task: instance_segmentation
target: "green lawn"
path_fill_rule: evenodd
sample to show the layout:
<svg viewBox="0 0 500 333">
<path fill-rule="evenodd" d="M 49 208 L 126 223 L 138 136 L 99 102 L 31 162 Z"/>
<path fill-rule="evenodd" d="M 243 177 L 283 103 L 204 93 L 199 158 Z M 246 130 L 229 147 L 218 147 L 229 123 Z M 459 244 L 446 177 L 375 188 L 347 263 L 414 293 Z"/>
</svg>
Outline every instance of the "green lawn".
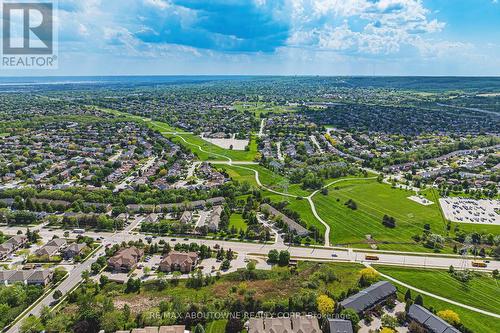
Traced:
<svg viewBox="0 0 500 333">
<path fill-rule="evenodd" d="M 274 113 L 281 113 L 293 111 L 296 109 L 294 107 L 275 105 L 267 103 L 261 102 L 237 102 L 232 105 L 236 108 L 235 109 L 241 112 L 247 111 L 254 113 L 256 117 L 260 117 L 261 114 Z"/>
<path fill-rule="evenodd" d="M 0 138 L 6 137 L 10 135 L 10 133 L 0 133 Z"/>
<path fill-rule="evenodd" d="M 193 134 L 173 134 L 173 132 L 183 133 L 185 130 L 173 127 L 166 123 L 158 121 L 150 121 L 149 119 L 110 109 L 98 108 L 102 111 L 114 114 L 135 121 L 143 122 L 153 129 L 160 131 L 166 137 L 176 143 L 187 147 L 201 160 L 225 160 L 229 158 L 238 161 L 253 161 L 257 152 L 257 144 L 254 135 L 251 135 L 251 138 L 249 146 L 249 151 L 241 151 L 225 149 L 210 143 L 198 136 Z M 200 151 L 198 146 L 200 146 L 207 152 Z"/>
<path fill-rule="evenodd" d="M 237 230 L 241 230 L 246 231 L 248 227 L 247 223 L 244 220 L 241 214 L 231 214 L 229 222 L 229 229 L 230 229 L 234 226 Z"/>
<path fill-rule="evenodd" d="M 252 135 L 249 146 L 250 150 L 248 151 L 233 150 L 225 149 L 204 140 L 199 136 L 192 134 L 181 134 L 175 135 L 167 133 L 163 134 L 174 142 L 187 147 L 201 160 L 226 160 L 230 158 L 236 161 L 253 161 L 257 153 L 257 144 L 254 136 Z M 200 151 L 198 146 L 201 146 L 204 151 Z"/>
<path fill-rule="evenodd" d="M 462 303 L 469 304 L 474 303 L 474 306 L 479 307 L 478 304 L 482 304 L 484 309 L 485 303 L 492 301 L 492 305 L 488 308 L 492 308 L 493 304 L 498 304 L 500 295 L 497 287 L 493 294 L 486 294 L 495 287 L 491 286 L 486 287 L 484 293 L 481 293 L 478 286 L 485 281 L 492 282 L 490 278 L 479 278 L 475 284 L 472 280 L 470 292 L 464 289 L 458 290 L 453 290 L 454 282 L 448 285 L 449 279 L 444 276 L 445 272 L 439 273 L 427 270 L 422 273 L 418 270 L 377 266 L 376 268 L 382 272 L 420 289 L 440 295 Z M 449 309 L 457 313 L 465 326 L 477 333 L 495 333 L 500 332 L 500 321 L 496 318 L 457 306 L 444 301 L 439 300 L 429 296 L 422 295 L 425 308 L 433 308 L 436 312 L 439 311 Z M 398 288 L 398 298 L 403 301 L 407 288 L 392 282 Z M 418 293 L 414 291 L 411 291 L 413 300 Z M 472 298 L 479 297 L 479 299 L 467 299 L 465 295 L 470 295 Z M 498 313 L 498 307 L 493 311 Z M 491 299 L 496 296 L 495 300 Z M 442 283 L 438 282 L 442 279 Z"/>
<path fill-rule="evenodd" d="M 216 165 L 218 168 L 225 169 L 231 178 L 240 182 L 247 181 L 253 186 L 257 186 L 257 183 L 255 179 L 255 172 L 248 169 L 259 171 L 259 178 L 262 184 L 271 189 L 280 192 L 285 192 L 285 177 L 274 172 L 260 165 L 232 165 L 232 166 L 220 164 L 221 165 Z M 289 194 L 299 196 L 306 196 L 310 195 L 312 191 L 302 189 L 300 184 L 288 184 L 288 187 L 286 191 Z"/>
<path fill-rule="evenodd" d="M 494 279 L 490 276 L 478 273 L 472 280 L 466 283 L 461 282 L 451 276 L 447 271 L 439 270 L 421 269 L 417 270 L 413 269 L 383 266 L 376 266 L 377 270 L 394 278 L 415 287 L 452 300 L 484 310 L 500 314 L 500 288 L 499 281 Z"/>
<path fill-rule="evenodd" d="M 214 321 L 207 324 L 205 331 L 207 333 L 218 333 L 225 332 L 225 328 L 227 323 L 227 320 L 216 320 L 218 321 Z"/>
<path fill-rule="evenodd" d="M 437 205 L 423 206 L 406 198 L 413 192 L 397 189 L 392 189 L 389 185 L 379 183 L 375 180 L 352 180 L 330 186 L 328 195 L 317 194 L 314 199 L 318 213 L 332 228 L 330 238 L 332 244 L 342 244 L 349 243 L 358 245 L 365 242 L 366 235 L 370 235 L 379 242 L 403 243 L 396 246 L 400 250 L 416 250 L 415 245 L 404 243 L 413 243 L 411 236 L 417 234 L 422 234 L 424 224 L 429 222 L 432 231 L 442 234 L 446 233 L 446 225 L 442 219 L 440 211 Z M 394 217 L 396 221 L 396 228 L 392 229 L 383 226 L 381 222 L 384 214 Z M 345 206 L 345 202 L 351 199 L 357 203 L 357 210 L 353 210 Z M 384 249 L 384 244 L 379 244 L 379 248 Z M 422 246 L 417 247 L 422 251 Z"/>
</svg>

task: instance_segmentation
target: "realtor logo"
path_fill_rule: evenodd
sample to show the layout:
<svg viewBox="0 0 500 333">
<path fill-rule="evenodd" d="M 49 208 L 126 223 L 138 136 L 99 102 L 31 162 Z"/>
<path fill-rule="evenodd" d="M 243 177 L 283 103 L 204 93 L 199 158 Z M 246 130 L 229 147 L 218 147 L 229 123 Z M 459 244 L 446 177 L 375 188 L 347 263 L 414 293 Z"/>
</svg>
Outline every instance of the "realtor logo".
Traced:
<svg viewBox="0 0 500 333">
<path fill-rule="evenodd" d="M 2 8 L 2 68 L 55 68 L 55 63 L 57 59 L 54 50 L 54 37 L 55 33 L 54 24 L 54 2 L 36 2 L 36 0 L 31 0 L 31 2 L 24 2 L 20 1 L 12 2 L 3 1 Z"/>
</svg>

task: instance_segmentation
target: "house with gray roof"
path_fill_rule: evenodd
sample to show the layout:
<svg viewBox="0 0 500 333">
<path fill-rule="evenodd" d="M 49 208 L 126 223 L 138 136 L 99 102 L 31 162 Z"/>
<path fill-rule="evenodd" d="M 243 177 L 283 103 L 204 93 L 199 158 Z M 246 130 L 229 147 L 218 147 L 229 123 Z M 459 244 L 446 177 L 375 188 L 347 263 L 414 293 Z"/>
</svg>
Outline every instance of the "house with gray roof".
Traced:
<svg viewBox="0 0 500 333">
<path fill-rule="evenodd" d="M 341 302 L 340 303 L 343 308 L 347 308 L 355 310 L 358 314 L 366 311 L 383 302 L 388 298 L 396 295 L 396 289 L 390 282 L 386 281 L 380 281 L 363 290 L 356 294 L 349 297 Z"/>
<path fill-rule="evenodd" d="M 342 319 L 328 319 L 328 323 L 329 333 L 353 333 L 353 330 L 351 321 Z"/>
<path fill-rule="evenodd" d="M 53 274 L 53 272 L 49 270 L 36 270 L 29 276 L 27 280 L 27 284 L 32 285 L 40 285 L 45 286 L 49 284 L 52 278 Z"/>
<path fill-rule="evenodd" d="M 0 273 L 0 285 L 7 285 L 8 283 L 9 278 L 16 272 L 11 270 L 7 271 L 1 270 Z"/>
<path fill-rule="evenodd" d="M 0 259 L 2 259 L 6 257 L 27 243 L 28 239 L 25 235 L 17 235 L 12 237 L 8 240 L 2 244 L 0 246 Z"/>
<path fill-rule="evenodd" d="M 66 240 L 59 238 L 54 238 L 35 252 L 36 256 L 45 256 L 50 257 L 58 253 L 61 248 L 66 245 Z"/>
<path fill-rule="evenodd" d="M 413 320 L 423 326 L 427 329 L 432 333 L 460 333 L 460 331 L 442 319 L 425 308 L 421 306 L 416 304 L 412 304 L 408 311 L 408 316 Z"/>
<path fill-rule="evenodd" d="M 0 285 L 11 285 L 16 283 L 20 283 L 32 285 L 41 285 L 46 286 L 51 280 L 54 273 L 50 270 L 16 270 L 18 271 L 11 270 L 6 271 L 0 271 Z"/>
<path fill-rule="evenodd" d="M 305 228 L 296 222 L 279 211 L 275 208 L 268 204 L 262 204 L 261 206 L 261 210 L 266 211 L 267 211 L 272 218 L 277 217 L 281 218 L 283 222 L 287 225 L 289 230 L 297 233 L 297 235 L 301 236 L 305 236 L 309 234 L 309 231 Z"/>
</svg>

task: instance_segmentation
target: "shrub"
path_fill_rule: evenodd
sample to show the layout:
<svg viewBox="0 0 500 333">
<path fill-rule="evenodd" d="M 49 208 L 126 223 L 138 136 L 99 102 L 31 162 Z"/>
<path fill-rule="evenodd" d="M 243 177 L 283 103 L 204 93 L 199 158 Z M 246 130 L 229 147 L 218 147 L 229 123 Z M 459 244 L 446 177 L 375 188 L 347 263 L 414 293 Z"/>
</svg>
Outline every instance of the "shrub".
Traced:
<svg viewBox="0 0 500 333">
<path fill-rule="evenodd" d="M 451 310 L 442 310 L 444 311 L 439 311 L 437 314 L 438 316 L 450 324 L 454 326 L 456 326 L 460 324 L 460 319 L 458 315 L 458 314 Z"/>
</svg>

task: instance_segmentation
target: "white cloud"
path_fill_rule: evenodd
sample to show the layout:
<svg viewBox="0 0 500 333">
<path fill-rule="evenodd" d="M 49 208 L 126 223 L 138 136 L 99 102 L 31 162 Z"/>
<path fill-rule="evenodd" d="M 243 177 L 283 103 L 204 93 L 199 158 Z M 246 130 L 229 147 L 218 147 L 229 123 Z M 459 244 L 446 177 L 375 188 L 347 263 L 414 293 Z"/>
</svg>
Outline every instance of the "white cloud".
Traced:
<svg viewBox="0 0 500 333">
<path fill-rule="evenodd" d="M 368 53 L 369 54 L 385 54 L 398 52 L 407 45 L 418 47 L 413 42 L 423 39 L 414 36 L 437 33 L 444 29 L 445 23 L 430 17 L 432 12 L 423 6 L 422 0 L 381 0 L 377 2 L 366 0 L 292 0 L 292 32 L 288 41 L 290 45 L 314 47 L 331 50 Z"/>
</svg>

